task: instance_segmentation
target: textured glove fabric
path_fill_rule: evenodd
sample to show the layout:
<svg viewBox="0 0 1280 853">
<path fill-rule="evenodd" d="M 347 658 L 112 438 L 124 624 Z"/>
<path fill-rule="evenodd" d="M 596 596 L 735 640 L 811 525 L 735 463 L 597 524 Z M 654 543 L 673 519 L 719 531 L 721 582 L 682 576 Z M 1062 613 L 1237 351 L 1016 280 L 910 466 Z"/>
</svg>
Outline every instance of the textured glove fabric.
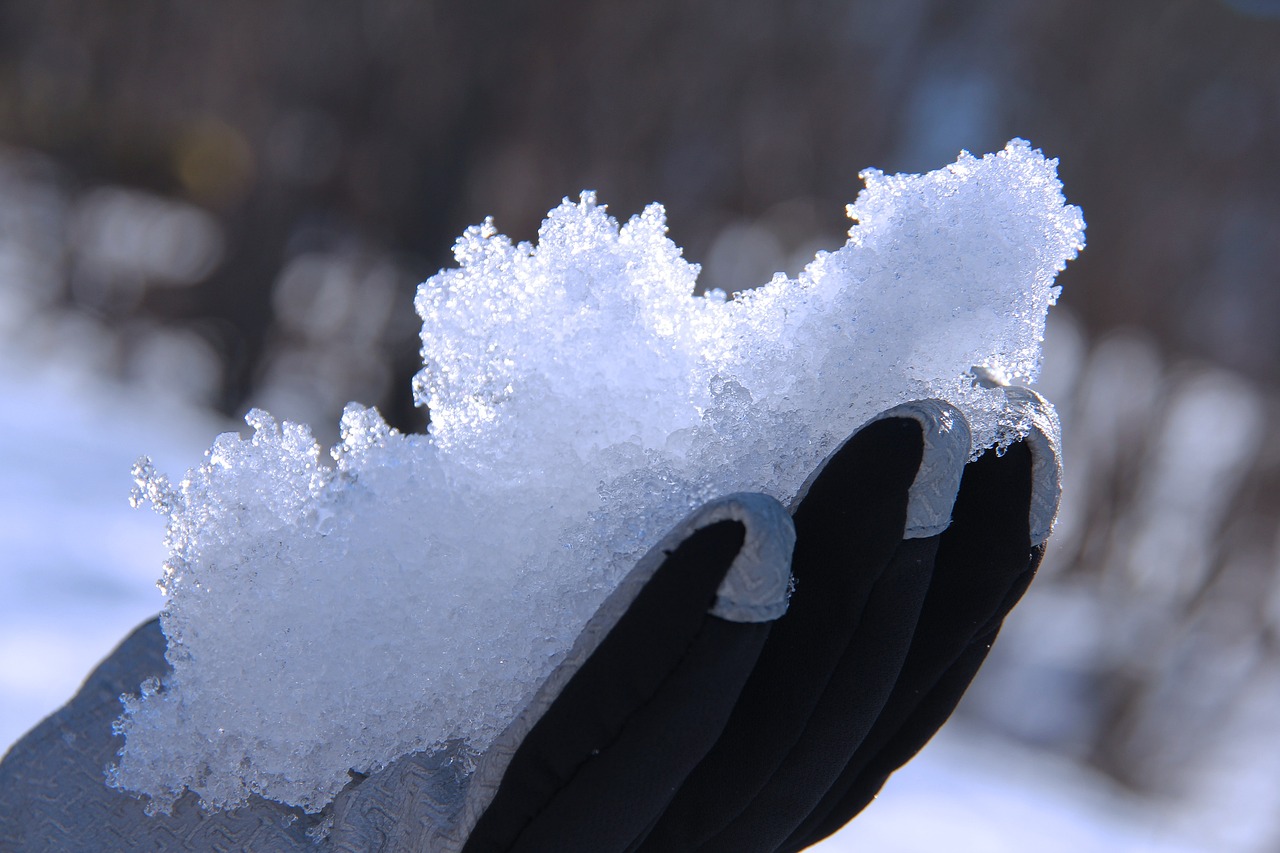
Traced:
<svg viewBox="0 0 1280 853">
<path fill-rule="evenodd" d="M 170 815 L 152 819 L 145 814 L 143 801 L 106 787 L 105 768 L 115 760 L 120 741 L 112 735 L 112 722 L 121 714 L 120 694 L 136 692 L 144 678 L 166 674 L 165 639 L 157 620 L 150 621 L 131 634 L 112 655 L 91 674 L 73 700 L 35 728 L 9 750 L 0 764 L 0 849 L 8 853 L 99 853 L 113 851 L 270 851 L 304 849 L 311 845 L 307 833 L 320 819 L 277 803 L 256 799 L 243 808 L 209 819 L 190 792 L 176 802 Z"/>
</svg>

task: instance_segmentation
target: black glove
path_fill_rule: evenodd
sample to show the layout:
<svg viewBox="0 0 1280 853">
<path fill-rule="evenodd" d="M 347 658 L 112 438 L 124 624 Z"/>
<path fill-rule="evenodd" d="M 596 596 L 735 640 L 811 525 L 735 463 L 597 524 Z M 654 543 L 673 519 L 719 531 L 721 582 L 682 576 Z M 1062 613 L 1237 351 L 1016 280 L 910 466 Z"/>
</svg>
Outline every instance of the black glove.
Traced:
<svg viewBox="0 0 1280 853">
<path fill-rule="evenodd" d="M 1058 503 L 1057 429 L 1043 400 L 1022 389 L 1008 389 L 1012 414 L 1035 424 L 1028 441 L 985 454 L 960 470 L 968 454 L 968 435 L 958 414 L 943 406 L 913 404 L 891 413 L 917 418 L 890 417 L 868 425 L 833 456 L 793 512 L 798 538 L 792 566 L 797 588 L 787 615 L 779 620 L 724 732 L 636 850 L 798 851 L 836 832 L 872 800 L 891 773 L 912 757 L 949 717 L 989 650 L 1003 619 L 1031 582 Z"/>
<path fill-rule="evenodd" d="M 836 831 L 871 800 L 890 774 L 911 757 L 948 717 L 983 659 L 1003 619 L 1033 576 L 1057 502 L 1056 431 L 1040 400 L 1028 392 L 1009 388 L 1011 418 L 1031 424 L 1030 439 L 968 464 L 969 432 L 959 412 L 931 400 L 897 408 L 859 431 L 821 467 L 793 506 L 795 590 L 784 617 L 792 530 L 785 510 L 763 495 L 732 496 L 699 509 L 641 561 L 591 621 L 566 660 L 493 747 L 476 761 L 462 743 L 404 757 L 369 777 L 356 777 L 319 816 L 257 798 L 236 811 L 205 815 L 189 792 L 166 817 L 146 818 L 141 801 L 105 786 L 102 773 L 118 746 L 108 731 L 120 708 L 117 696 L 164 672 L 164 639 L 154 621 L 135 632 L 89 679 L 73 701 L 22 739 L 0 763 L 0 835 L 21 850 L 253 849 L 535 851 L 799 850 Z"/>
</svg>

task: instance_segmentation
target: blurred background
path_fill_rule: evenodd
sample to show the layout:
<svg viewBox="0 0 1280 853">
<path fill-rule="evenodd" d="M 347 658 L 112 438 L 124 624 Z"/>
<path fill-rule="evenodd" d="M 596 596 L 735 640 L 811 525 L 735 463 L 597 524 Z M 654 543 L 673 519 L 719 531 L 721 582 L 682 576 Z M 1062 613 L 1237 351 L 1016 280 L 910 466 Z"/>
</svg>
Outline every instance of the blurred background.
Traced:
<svg viewBox="0 0 1280 853">
<path fill-rule="evenodd" d="M 623 219 L 655 199 L 667 205 L 672 237 L 703 270 L 700 286 L 739 290 L 800 269 L 816 249 L 841 246 L 860 168 L 922 172 L 1023 137 L 1060 161 L 1067 199 L 1085 209 L 1088 249 L 1059 279 L 1064 296 L 1050 318 L 1042 391 L 1058 404 L 1065 428 L 1066 499 L 1045 566 L 953 723 L 828 850 L 1280 850 L 1280 432 L 1276 428 L 1280 322 L 1280 3 L 1269 0 L 1019 0 L 526 2 L 166 0 L 0 0 L 0 680 L 0 750 L 60 704 L 127 630 L 157 610 L 162 523 L 127 506 L 130 463 L 143 452 L 177 475 L 252 405 L 311 424 L 322 441 L 333 440 L 344 402 L 376 404 L 397 427 L 422 430 L 408 382 L 418 366 L 414 286 L 443 266 L 460 231 L 491 213 L 511 237 L 531 240 L 543 215 L 563 197 L 590 187 Z"/>
</svg>

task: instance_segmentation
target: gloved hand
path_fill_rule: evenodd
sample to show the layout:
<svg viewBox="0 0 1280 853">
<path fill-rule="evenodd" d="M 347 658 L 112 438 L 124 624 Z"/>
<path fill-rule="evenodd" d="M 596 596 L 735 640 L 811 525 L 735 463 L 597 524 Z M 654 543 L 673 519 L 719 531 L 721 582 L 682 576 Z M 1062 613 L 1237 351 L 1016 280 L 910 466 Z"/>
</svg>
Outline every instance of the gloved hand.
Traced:
<svg viewBox="0 0 1280 853">
<path fill-rule="evenodd" d="M 357 776 L 319 816 L 257 798 L 238 810 L 206 815 L 188 793 L 166 817 L 145 817 L 142 801 L 105 786 L 103 770 L 119 746 L 108 730 L 120 711 L 118 695 L 165 671 L 163 636 L 154 620 L 138 630 L 93 673 L 73 701 L 18 742 L 0 765 L 0 836 L 19 850 L 243 850 L 684 851 L 796 851 L 827 837 L 859 812 L 949 716 L 989 650 L 1004 617 L 1034 576 L 1058 502 L 1057 426 L 1042 400 L 1024 389 L 1009 388 L 1009 419 L 1031 425 L 1029 439 L 969 463 L 969 431 L 962 416 L 948 405 L 929 400 L 898 407 L 863 427 L 825 462 L 788 511 L 763 495 L 732 495 L 696 511 L 646 556 L 592 619 L 566 660 L 492 748 L 477 759 L 460 743 L 404 757 L 367 778 Z M 788 555 L 795 589 L 787 605 Z"/>
</svg>

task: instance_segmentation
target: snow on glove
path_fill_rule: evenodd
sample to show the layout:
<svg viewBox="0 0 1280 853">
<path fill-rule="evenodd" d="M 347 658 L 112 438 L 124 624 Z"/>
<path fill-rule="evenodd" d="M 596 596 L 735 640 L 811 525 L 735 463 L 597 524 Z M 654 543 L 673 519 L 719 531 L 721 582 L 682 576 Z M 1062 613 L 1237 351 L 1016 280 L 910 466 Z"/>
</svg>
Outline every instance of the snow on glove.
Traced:
<svg viewBox="0 0 1280 853">
<path fill-rule="evenodd" d="M 703 506 L 646 557 L 591 621 L 568 658 L 475 769 L 461 744 L 405 757 L 366 779 L 355 779 L 320 816 L 257 799 L 237 811 L 205 816 L 190 793 L 164 818 L 145 818 L 141 802 L 104 786 L 101 773 L 116 748 L 106 730 L 118 712 L 117 696 L 162 670 L 164 641 L 155 622 L 143 627 L 94 673 L 74 701 L 15 746 L 0 768 L 0 836 L 21 839 L 18 849 L 111 849 L 315 849 L 344 850 L 585 851 L 798 850 L 828 836 L 855 815 L 948 717 L 986 654 L 1003 618 L 1034 575 L 1057 503 L 1058 459 L 1052 413 L 1032 392 L 1008 388 L 1012 418 L 1031 425 L 1028 440 L 968 464 L 969 434 L 962 415 L 942 402 L 924 401 L 896 408 L 860 430 L 821 467 L 792 507 L 796 539 L 792 567 L 797 587 L 784 617 L 791 523 L 777 503 L 759 495 L 734 496 Z"/>
<path fill-rule="evenodd" d="M 371 777 L 358 777 L 317 815 L 260 798 L 234 810 L 207 814 L 190 791 L 175 803 L 170 815 L 146 816 L 144 800 L 105 786 L 105 771 L 119 747 L 111 728 L 120 711 L 120 694 L 136 692 L 141 681 L 166 673 L 165 640 L 156 619 L 139 628 L 91 674 L 73 700 L 21 739 L 0 762 L 0 849 L 6 851 L 283 850 L 455 850 L 484 831 L 504 833 L 512 823 L 523 831 L 549 833 L 557 850 L 609 850 L 645 827 L 626 828 L 626 816 L 655 813 L 718 735 L 775 619 L 785 611 L 794 534 L 790 517 L 776 499 L 743 493 L 710 502 L 692 514 L 641 560 L 591 619 L 567 657 L 519 717 L 478 762 L 461 744 L 452 742 L 439 751 L 405 756 Z M 492 800 L 484 826 L 471 833 L 475 821 Z"/>
<path fill-rule="evenodd" d="M 723 734 L 636 849 L 643 851 L 795 851 L 833 834 L 868 804 L 891 774 L 915 754 L 951 714 L 986 655 L 1005 616 L 1026 589 L 1040 561 L 1060 495 L 1057 426 L 1051 408 L 1032 391 L 1008 387 L 1010 420 L 1030 429 L 1027 439 L 1000 453 L 991 449 L 969 464 L 969 434 L 961 414 L 945 404 L 927 400 L 896 408 L 861 430 L 828 460 L 792 509 L 798 538 L 792 566 L 796 587 L 787 615 L 777 622 Z"/>
</svg>

